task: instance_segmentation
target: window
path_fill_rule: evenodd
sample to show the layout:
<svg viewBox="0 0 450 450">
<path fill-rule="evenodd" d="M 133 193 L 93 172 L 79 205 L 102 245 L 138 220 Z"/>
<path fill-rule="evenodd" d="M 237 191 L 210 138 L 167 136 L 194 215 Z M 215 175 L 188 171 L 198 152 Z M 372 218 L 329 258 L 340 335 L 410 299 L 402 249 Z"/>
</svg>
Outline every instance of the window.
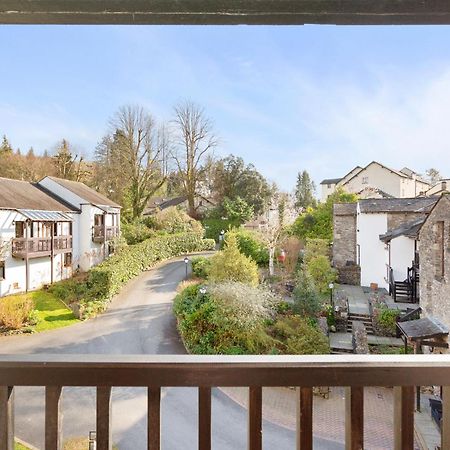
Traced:
<svg viewBox="0 0 450 450">
<path fill-rule="evenodd" d="M 24 237 L 24 233 L 25 225 L 23 221 L 16 221 L 15 224 L 15 236 L 16 238 L 20 238 Z"/>
<path fill-rule="evenodd" d="M 64 261 L 63 263 L 65 268 L 73 266 L 72 265 L 72 253 L 69 252 L 64 254 Z"/>
<path fill-rule="evenodd" d="M 445 265 L 444 232 L 444 221 L 440 221 L 436 223 L 435 230 L 435 257 L 436 277 L 441 278 L 445 275 Z"/>
<path fill-rule="evenodd" d="M 0 261 L 0 280 L 4 280 L 6 278 L 5 273 L 5 261 L 1 260 L 3 261 Z"/>
<path fill-rule="evenodd" d="M 331 189 L 331 184 L 327 184 L 327 188 L 330 189 Z"/>
<path fill-rule="evenodd" d="M 94 217 L 94 226 L 100 226 L 104 224 L 104 215 L 102 214 L 95 214 Z"/>
<path fill-rule="evenodd" d="M 366 176 L 364 177 L 362 177 L 362 184 L 368 184 L 368 177 Z"/>
</svg>

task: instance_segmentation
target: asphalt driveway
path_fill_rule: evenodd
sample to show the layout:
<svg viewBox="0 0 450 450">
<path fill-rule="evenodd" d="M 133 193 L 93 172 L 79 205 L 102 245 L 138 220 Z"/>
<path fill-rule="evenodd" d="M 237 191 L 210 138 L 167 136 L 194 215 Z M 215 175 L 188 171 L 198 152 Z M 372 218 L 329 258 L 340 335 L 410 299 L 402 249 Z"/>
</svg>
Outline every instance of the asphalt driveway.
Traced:
<svg viewBox="0 0 450 450">
<path fill-rule="evenodd" d="M 186 353 L 177 332 L 175 320 L 172 311 L 172 303 L 177 286 L 185 275 L 185 267 L 182 259 L 176 259 L 144 273 L 129 284 L 112 303 L 108 311 L 94 319 L 65 328 L 29 336 L 13 336 L 0 339 L 0 353 L 16 354 L 23 353 L 76 354 L 178 354 Z M 167 450 L 197 449 L 197 390 L 193 388 L 169 388 L 162 391 L 162 449 Z M 113 393 L 113 440 L 121 450 L 144 450 L 146 446 L 146 390 L 142 388 L 114 388 Z M 213 428 L 213 448 L 219 450 L 245 449 L 247 445 L 247 411 L 218 389 L 214 389 L 212 402 Z M 39 448 L 43 448 L 44 404 L 44 388 L 18 387 L 16 391 L 16 435 Z M 90 388 L 64 388 L 62 406 L 64 439 L 74 436 L 87 436 L 90 430 L 95 430 L 95 390 Z M 263 425 L 264 448 L 282 450 L 295 448 L 295 437 L 292 431 L 265 421 Z M 317 438 L 314 449 L 343 449 L 342 444 Z"/>
</svg>

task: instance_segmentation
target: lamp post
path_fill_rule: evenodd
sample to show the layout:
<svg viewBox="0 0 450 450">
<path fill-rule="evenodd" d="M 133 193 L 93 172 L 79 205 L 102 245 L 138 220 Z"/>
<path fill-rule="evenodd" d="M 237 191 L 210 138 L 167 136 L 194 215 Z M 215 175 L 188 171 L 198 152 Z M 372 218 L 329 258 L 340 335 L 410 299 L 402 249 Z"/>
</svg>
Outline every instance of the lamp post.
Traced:
<svg viewBox="0 0 450 450">
<path fill-rule="evenodd" d="M 224 236 L 225 232 L 222 228 L 221 232 L 220 230 L 219 239 L 220 248 L 221 248 L 224 240 Z"/>
<path fill-rule="evenodd" d="M 333 293 L 334 285 L 333 283 L 329 283 L 328 288 L 329 286 L 330 292 L 330 304 L 332 307 L 332 308 L 334 312 L 334 308 Z"/>
<path fill-rule="evenodd" d="M 206 294 L 207 290 L 205 286 L 201 286 L 203 287 L 200 287 L 199 292 L 203 297 Z"/>
<path fill-rule="evenodd" d="M 185 278 L 187 281 L 188 277 L 188 270 L 189 258 L 187 257 L 184 258 L 185 268 Z"/>
</svg>

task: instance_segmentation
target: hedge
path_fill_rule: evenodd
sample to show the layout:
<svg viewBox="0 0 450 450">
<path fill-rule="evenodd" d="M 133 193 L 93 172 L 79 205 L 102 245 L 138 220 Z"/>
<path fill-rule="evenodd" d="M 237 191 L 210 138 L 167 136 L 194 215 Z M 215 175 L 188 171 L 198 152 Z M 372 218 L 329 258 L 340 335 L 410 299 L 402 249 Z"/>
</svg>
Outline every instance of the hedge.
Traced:
<svg viewBox="0 0 450 450">
<path fill-rule="evenodd" d="M 143 271 L 153 267 L 157 262 L 186 253 L 209 250 L 215 249 L 215 243 L 213 240 L 205 239 L 198 233 L 190 233 L 182 233 L 151 238 L 138 244 L 130 246 L 124 249 L 118 254 L 112 256 L 97 266 L 91 269 L 88 275 L 87 284 L 89 291 L 89 297 L 96 300 L 109 300 L 130 280 L 138 275 Z"/>
</svg>

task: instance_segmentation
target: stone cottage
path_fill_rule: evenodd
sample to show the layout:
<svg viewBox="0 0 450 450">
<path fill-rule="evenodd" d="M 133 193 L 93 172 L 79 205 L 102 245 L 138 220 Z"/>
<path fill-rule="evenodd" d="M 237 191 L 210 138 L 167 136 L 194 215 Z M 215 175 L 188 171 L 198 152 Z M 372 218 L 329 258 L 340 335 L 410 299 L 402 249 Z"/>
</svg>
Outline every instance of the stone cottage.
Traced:
<svg viewBox="0 0 450 450">
<path fill-rule="evenodd" d="M 431 211 L 421 228 L 419 234 L 420 288 L 420 302 L 424 315 L 437 317 L 445 326 L 450 327 L 450 194 L 444 194 L 440 198 Z"/>
</svg>

